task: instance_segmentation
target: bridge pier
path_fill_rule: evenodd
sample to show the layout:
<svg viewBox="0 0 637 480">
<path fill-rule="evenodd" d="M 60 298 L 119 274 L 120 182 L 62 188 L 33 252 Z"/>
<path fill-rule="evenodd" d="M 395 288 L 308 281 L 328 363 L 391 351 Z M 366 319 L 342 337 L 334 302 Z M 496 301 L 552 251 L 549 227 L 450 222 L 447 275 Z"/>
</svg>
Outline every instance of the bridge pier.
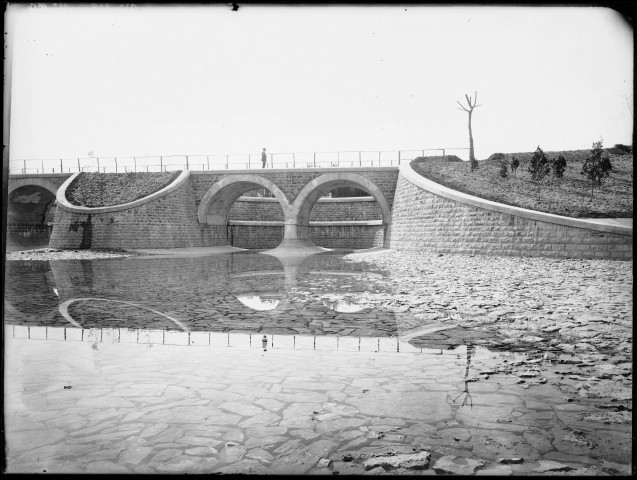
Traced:
<svg viewBox="0 0 637 480">
<path fill-rule="evenodd" d="M 304 226 L 300 225 L 294 220 L 286 220 L 284 227 L 284 237 L 281 243 L 274 249 L 264 252 L 274 256 L 303 255 L 309 255 L 330 250 L 325 248 L 317 246 L 311 241 L 309 234 L 309 226 Z"/>
</svg>

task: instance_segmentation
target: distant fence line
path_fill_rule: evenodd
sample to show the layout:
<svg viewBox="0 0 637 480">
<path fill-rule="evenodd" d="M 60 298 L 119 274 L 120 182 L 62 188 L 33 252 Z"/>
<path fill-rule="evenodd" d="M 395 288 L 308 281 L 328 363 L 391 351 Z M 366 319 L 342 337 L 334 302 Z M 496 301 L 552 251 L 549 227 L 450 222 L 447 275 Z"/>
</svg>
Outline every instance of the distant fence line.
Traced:
<svg viewBox="0 0 637 480">
<path fill-rule="evenodd" d="M 23 159 L 10 161 L 10 173 L 21 173 L 26 174 L 91 172 L 114 173 L 139 172 L 161 172 L 179 170 L 220 170 L 262 168 L 261 153 L 251 154 L 178 155 L 148 156 L 124 156 L 48 159 Z M 434 148 L 427 149 L 388 151 L 362 151 L 267 153 L 267 168 L 307 168 L 322 167 L 327 168 L 350 167 L 377 167 L 398 166 L 403 161 L 410 161 L 429 152 L 440 152 L 444 157 L 449 151 L 470 150 L 466 148 Z"/>
</svg>

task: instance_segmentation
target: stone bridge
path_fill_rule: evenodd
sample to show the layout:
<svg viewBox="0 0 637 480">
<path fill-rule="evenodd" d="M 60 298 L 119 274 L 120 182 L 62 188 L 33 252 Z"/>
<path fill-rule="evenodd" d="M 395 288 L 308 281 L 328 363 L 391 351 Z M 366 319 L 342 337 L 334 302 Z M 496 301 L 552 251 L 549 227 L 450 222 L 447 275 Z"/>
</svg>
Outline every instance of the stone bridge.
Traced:
<svg viewBox="0 0 637 480">
<path fill-rule="evenodd" d="M 527 257 L 632 259 L 632 225 L 619 225 L 611 219 L 594 220 L 559 216 L 496 203 L 447 188 L 421 176 L 407 162 L 398 167 L 267 169 L 210 171 L 182 171 L 170 185 L 148 196 L 123 205 L 90 208 L 73 205 L 66 200 L 65 189 L 75 178 L 66 174 L 31 175 L 11 175 L 9 179 L 8 231 L 23 228 L 22 236 L 48 234 L 53 224 L 49 245 L 54 248 L 105 248 L 109 249 L 166 248 L 230 245 L 245 248 L 299 247 L 316 252 L 316 246 L 332 248 L 368 248 L 381 246 L 412 252 L 483 254 Z M 341 187 L 352 187 L 365 191 L 369 196 L 350 199 L 324 197 L 325 193 Z M 272 198 L 250 197 L 243 195 L 254 189 L 268 189 Z"/>
<path fill-rule="evenodd" d="M 221 174 L 214 172 L 192 172 L 191 179 L 194 195 L 197 200 L 197 215 L 199 224 L 206 226 L 210 237 L 222 236 L 226 228 L 229 210 L 235 201 L 243 194 L 256 188 L 265 188 L 273 194 L 282 210 L 284 226 L 282 246 L 301 246 L 310 245 L 310 214 L 314 206 L 321 197 L 333 189 L 343 187 L 355 187 L 368 193 L 377 203 L 382 214 L 383 231 L 386 232 L 391 220 L 391 212 L 398 175 L 398 167 L 377 167 L 373 168 L 293 169 L 225 172 Z"/>
<path fill-rule="evenodd" d="M 375 202 L 382 217 L 382 245 L 391 220 L 391 213 L 398 176 L 398 167 L 360 167 L 344 168 L 263 169 L 183 172 L 179 179 L 166 191 L 125 205 L 93 208 L 75 206 L 66 201 L 63 191 L 78 174 L 11 175 L 9 179 L 9 210 L 17 216 L 26 217 L 26 207 L 19 202 L 39 201 L 29 207 L 43 210 L 45 202 L 50 206 L 57 197 L 54 232 L 51 238 L 51 246 L 62 248 L 146 248 L 222 245 L 228 243 L 229 214 L 236 201 L 248 191 L 265 188 L 273 195 L 273 199 L 267 199 L 276 221 L 253 221 L 262 228 L 283 230 L 280 246 L 313 246 L 310 236 L 310 215 L 316 203 L 329 191 L 343 187 L 352 187 L 367 192 Z M 33 223 L 43 219 L 40 211 L 34 220 L 33 215 L 28 220 Z M 8 224 L 20 222 L 14 217 Z"/>
</svg>

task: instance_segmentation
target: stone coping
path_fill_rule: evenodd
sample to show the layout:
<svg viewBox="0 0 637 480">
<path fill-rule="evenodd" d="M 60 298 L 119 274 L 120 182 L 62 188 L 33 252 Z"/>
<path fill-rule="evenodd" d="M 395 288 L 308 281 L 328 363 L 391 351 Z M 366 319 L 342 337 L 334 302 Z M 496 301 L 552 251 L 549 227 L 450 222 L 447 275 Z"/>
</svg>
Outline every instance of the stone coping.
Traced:
<svg viewBox="0 0 637 480">
<path fill-rule="evenodd" d="M 338 198 L 322 197 L 317 202 L 324 203 L 344 203 L 367 202 L 376 202 L 375 198 L 371 196 L 367 196 L 363 197 L 342 197 Z M 278 203 L 278 199 L 270 197 L 256 197 L 242 196 L 237 199 L 237 201 L 247 202 L 251 202 Z"/>
<path fill-rule="evenodd" d="M 377 172 L 390 171 L 394 172 L 399 170 L 399 166 L 385 167 L 375 167 L 365 166 L 355 167 L 323 167 L 301 168 L 265 168 L 240 169 L 226 170 L 190 170 L 191 174 L 201 175 L 214 174 L 218 175 L 221 174 L 225 175 L 236 174 L 252 174 L 287 173 L 322 172 L 328 173 L 341 172 L 349 172 L 354 171 L 359 172 L 364 171 Z M 409 163 L 406 159 L 405 162 Z"/>
<path fill-rule="evenodd" d="M 53 178 L 65 178 L 75 174 L 71 173 L 36 173 L 26 174 L 20 173 L 18 174 L 10 174 L 9 177 L 10 179 L 19 178 L 32 178 L 36 177 Z"/>
<path fill-rule="evenodd" d="M 363 221 L 313 221 L 309 222 L 309 227 L 318 226 L 372 226 L 383 225 L 383 222 L 380 218 L 379 220 Z M 231 220 L 227 223 L 231 225 L 250 226 L 285 226 L 285 221 L 251 221 Z"/>
<path fill-rule="evenodd" d="M 73 205 L 66 198 L 66 190 L 69 186 L 80 173 L 75 173 L 64 182 L 57 191 L 56 199 L 59 206 L 68 211 L 85 214 L 97 214 L 125 210 L 137 207 L 162 197 L 174 191 L 187 181 L 190 175 L 190 171 L 182 171 L 175 180 L 165 187 L 147 196 L 137 200 L 123 204 L 103 207 L 88 207 Z"/>
<path fill-rule="evenodd" d="M 561 225 L 629 236 L 633 235 L 632 227 L 618 225 L 610 220 L 600 219 L 593 221 L 586 219 L 580 219 L 545 213 L 499 203 L 463 193 L 449 188 L 432 181 L 415 172 L 410 164 L 406 163 L 400 166 L 400 174 L 412 184 L 434 194 L 460 203 L 505 214 L 523 217 L 528 219 Z"/>
</svg>

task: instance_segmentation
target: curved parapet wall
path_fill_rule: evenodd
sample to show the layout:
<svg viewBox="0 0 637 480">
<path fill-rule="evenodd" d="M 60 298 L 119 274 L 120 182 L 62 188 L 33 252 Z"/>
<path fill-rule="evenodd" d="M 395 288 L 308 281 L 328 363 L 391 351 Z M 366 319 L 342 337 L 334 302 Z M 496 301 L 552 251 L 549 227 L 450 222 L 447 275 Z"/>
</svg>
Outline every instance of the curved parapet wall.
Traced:
<svg viewBox="0 0 637 480">
<path fill-rule="evenodd" d="M 66 249 L 101 248 L 117 249 L 138 248 L 171 248 L 195 246 L 203 246 L 201 228 L 197 220 L 197 211 L 190 181 L 190 172 L 184 170 L 171 184 L 143 198 L 124 204 L 105 207 L 85 207 L 70 204 L 66 198 L 66 188 L 75 180 L 76 174 L 69 178 L 60 188 L 57 193 L 58 206 L 50 242 L 50 247 Z"/>
<path fill-rule="evenodd" d="M 556 257 L 561 258 L 593 258 L 632 259 L 632 227 L 553 215 L 497 203 L 466 194 L 450 189 L 425 178 L 414 171 L 408 163 L 401 166 L 395 196 L 388 246 L 397 250 L 424 252 Z"/>
<path fill-rule="evenodd" d="M 69 187 L 81 173 L 76 173 L 71 176 L 61 185 L 56 194 L 56 199 L 59 205 L 68 211 L 79 213 L 102 213 L 113 212 L 137 207 L 162 197 L 174 191 L 184 184 L 188 179 L 190 175 L 190 171 L 182 171 L 178 177 L 172 182 L 159 190 L 134 201 L 118 205 L 99 207 L 88 207 L 75 205 L 69 202 L 66 195 L 68 186 Z"/>
</svg>

